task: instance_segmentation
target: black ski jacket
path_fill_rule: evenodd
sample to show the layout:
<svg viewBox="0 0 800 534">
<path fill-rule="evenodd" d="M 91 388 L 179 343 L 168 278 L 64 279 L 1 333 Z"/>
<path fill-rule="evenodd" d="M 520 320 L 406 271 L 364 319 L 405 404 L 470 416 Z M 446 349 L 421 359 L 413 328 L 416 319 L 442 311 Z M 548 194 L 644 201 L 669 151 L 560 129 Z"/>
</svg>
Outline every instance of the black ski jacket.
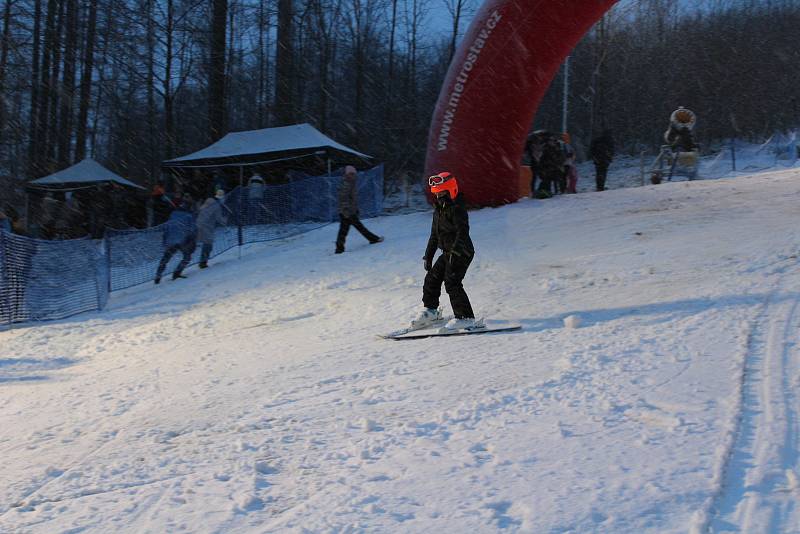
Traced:
<svg viewBox="0 0 800 534">
<path fill-rule="evenodd" d="M 537 168 L 540 174 L 547 179 L 553 179 L 558 177 L 563 171 L 563 167 L 566 159 L 563 151 L 557 142 L 549 140 L 544 146 Z"/>
<path fill-rule="evenodd" d="M 464 259 L 471 259 L 474 255 L 474 247 L 469 234 L 469 223 L 468 214 L 462 192 L 460 192 L 452 203 L 443 204 L 435 203 L 431 232 L 425 254 L 426 259 L 432 260 L 438 247 L 446 253 L 451 253 Z"/>
<path fill-rule="evenodd" d="M 590 147 L 590 154 L 593 161 L 596 165 L 605 166 L 609 166 L 615 155 L 615 150 L 613 138 L 610 135 L 604 134 L 592 140 Z"/>
<path fill-rule="evenodd" d="M 665 133 L 664 138 L 667 143 L 672 146 L 673 149 L 679 149 L 682 151 L 693 151 L 696 147 L 692 133 L 688 128 L 675 129 L 671 124 L 669 128 Z"/>
</svg>

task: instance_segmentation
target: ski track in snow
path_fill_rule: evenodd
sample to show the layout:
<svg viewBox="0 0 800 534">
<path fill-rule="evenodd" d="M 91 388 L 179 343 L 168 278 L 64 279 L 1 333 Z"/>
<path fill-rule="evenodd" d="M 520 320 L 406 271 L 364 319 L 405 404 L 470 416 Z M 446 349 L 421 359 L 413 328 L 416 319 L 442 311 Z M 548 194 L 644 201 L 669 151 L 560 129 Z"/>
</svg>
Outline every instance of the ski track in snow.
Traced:
<svg viewBox="0 0 800 534">
<path fill-rule="evenodd" d="M 373 248 L 351 234 L 345 255 L 332 256 L 334 228 L 322 229 L 288 242 L 249 247 L 240 261 L 223 254 L 203 273 L 190 269 L 188 280 L 127 290 L 113 295 L 108 310 L 57 322 L 0 332 L 0 525 L 0 532 L 616 532 L 800 532 L 798 442 L 800 438 L 797 236 L 789 231 L 800 195 L 796 171 L 713 182 L 681 183 L 553 199 L 473 212 L 470 220 L 478 254 L 464 283 L 480 314 L 522 322 L 520 333 L 397 343 L 374 338 L 401 325 L 418 305 L 422 272 L 416 251 L 424 248 L 431 216 L 420 214 L 369 220 L 369 227 L 387 236 L 387 242 Z M 580 328 L 564 328 L 564 317 L 579 316 Z"/>
<path fill-rule="evenodd" d="M 702 521 L 697 532 L 754 532 L 775 533 L 800 531 L 797 511 L 800 501 L 800 461 L 800 436 L 798 432 L 800 403 L 797 393 L 800 382 L 800 334 L 800 317 L 797 298 L 776 300 L 785 284 L 778 283 L 778 288 L 766 301 L 762 311 L 753 325 L 742 372 L 741 401 L 733 446 L 725 456 L 724 477 L 710 507 L 712 515 L 710 522 Z"/>
</svg>

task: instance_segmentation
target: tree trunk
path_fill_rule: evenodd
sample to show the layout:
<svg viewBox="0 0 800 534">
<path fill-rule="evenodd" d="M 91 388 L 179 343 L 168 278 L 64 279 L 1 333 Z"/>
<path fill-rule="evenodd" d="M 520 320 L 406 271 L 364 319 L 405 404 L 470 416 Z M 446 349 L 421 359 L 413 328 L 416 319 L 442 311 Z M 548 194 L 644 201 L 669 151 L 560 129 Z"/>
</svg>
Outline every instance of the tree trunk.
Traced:
<svg viewBox="0 0 800 534">
<path fill-rule="evenodd" d="M 0 136 L 5 128 L 6 116 L 6 96 L 5 85 L 6 71 L 8 63 L 8 57 L 10 45 L 10 30 L 11 16 L 12 0 L 6 0 L 3 15 L 3 25 L 2 36 L 0 39 Z"/>
<path fill-rule="evenodd" d="M 463 6 L 463 0 L 455 0 L 452 11 L 453 22 L 451 40 L 449 52 L 448 63 L 451 61 L 455 53 L 460 24 L 461 14 Z"/>
<path fill-rule="evenodd" d="M 326 132 L 328 124 L 329 104 L 331 91 L 330 84 L 330 76 L 332 60 L 332 33 L 339 15 L 339 3 L 330 15 L 330 20 L 326 19 L 326 13 L 323 8 L 321 0 L 315 0 L 313 4 L 317 45 L 319 57 L 319 67 L 317 111 L 317 121 L 320 129 Z"/>
<path fill-rule="evenodd" d="M 148 142 L 147 182 L 152 185 L 155 181 L 155 176 L 158 171 L 160 161 L 158 133 L 156 129 L 157 113 L 155 101 L 155 64 L 156 44 L 154 22 L 154 0 L 146 0 L 145 4 L 146 16 L 147 70 L 145 83 L 146 87 Z"/>
<path fill-rule="evenodd" d="M 77 25 L 78 13 L 77 0 L 66 0 L 66 42 L 64 54 L 64 70 L 61 88 L 61 99 L 60 120 L 58 134 L 58 162 L 59 168 L 64 168 L 70 165 L 71 159 L 71 147 L 73 123 L 75 79 L 78 33 Z"/>
<path fill-rule="evenodd" d="M 266 113 L 266 65 L 265 42 L 264 36 L 266 30 L 268 32 L 269 16 L 266 11 L 264 0 L 259 2 L 258 19 L 258 41 L 257 39 L 258 52 L 257 56 L 258 60 L 258 92 L 257 101 L 256 120 L 258 128 L 263 128 L 267 125 L 265 119 Z"/>
<path fill-rule="evenodd" d="M 174 44 L 174 0 L 166 0 L 167 4 L 167 18 L 165 28 L 165 39 L 166 43 L 164 75 L 162 86 L 164 108 L 165 148 L 165 156 L 169 158 L 173 157 L 175 148 L 175 138 L 173 112 L 172 75 L 172 65 L 174 54 L 173 48 Z"/>
<path fill-rule="evenodd" d="M 292 0 L 278 0 L 278 17 L 276 63 L 276 80 L 275 111 L 276 121 L 279 126 L 293 124 L 295 116 L 295 104 L 293 88 L 294 84 L 294 48 L 293 9 Z"/>
<path fill-rule="evenodd" d="M 37 143 L 40 130 L 39 124 L 39 96 L 41 75 L 40 73 L 41 21 L 42 10 L 41 5 L 41 0 L 34 0 L 34 19 L 32 51 L 31 90 L 28 160 L 28 174 L 31 178 L 37 174 L 37 153 L 38 147 Z"/>
<path fill-rule="evenodd" d="M 418 35 L 420 23 L 420 0 L 413 0 L 412 5 L 413 7 L 411 33 L 409 43 L 409 76 L 408 85 L 410 93 L 409 96 L 412 108 L 411 113 L 411 117 L 413 124 L 417 124 L 417 112 L 418 108 L 417 101 L 417 57 Z"/>
<path fill-rule="evenodd" d="M 355 126 L 355 146 L 360 146 L 363 133 L 364 117 L 363 118 L 364 98 L 364 89 L 365 53 L 362 32 L 363 28 L 358 28 L 358 34 L 356 35 L 355 50 L 355 100 L 354 104 Z"/>
<path fill-rule="evenodd" d="M 110 48 L 112 47 L 112 42 L 117 30 L 115 24 L 116 20 L 114 15 L 118 7 L 117 0 L 109 0 L 106 4 L 105 17 L 106 23 L 101 41 L 102 45 L 99 62 L 97 70 L 98 74 L 98 90 L 95 105 L 96 112 L 93 116 L 92 123 L 90 130 L 89 144 L 91 147 L 90 156 L 94 158 L 97 147 L 97 141 L 101 116 L 105 99 L 110 98 L 109 91 L 106 87 L 106 83 L 108 79 L 106 69 L 109 63 Z M 112 65 L 112 69 L 111 78 L 115 77 L 115 70 Z"/>
<path fill-rule="evenodd" d="M 45 33 L 42 54 L 42 61 L 40 74 L 41 92 L 38 104 L 36 128 L 32 149 L 33 154 L 31 174 L 33 178 L 40 177 L 46 174 L 47 160 L 47 125 L 52 88 L 50 75 L 55 37 L 55 29 L 57 13 L 57 0 L 48 0 L 45 27 Z"/>
<path fill-rule="evenodd" d="M 210 51 L 209 56 L 210 61 L 209 76 L 209 133 L 210 141 L 216 141 L 226 133 L 225 120 L 225 106 L 226 102 L 225 91 L 226 56 L 227 18 L 227 0 L 212 0 L 212 17 Z"/>
<path fill-rule="evenodd" d="M 49 82 L 50 90 L 50 98 L 48 120 L 46 124 L 47 135 L 45 144 L 46 154 L 46 172 L 51 173 L 55 171 L 56 159 L 55 161 L 58 138 L 58 116 L 60 95 L 58 91 L 61 65 L 61 52 L 62 30 L 64 26 L 65 4 L 63 1 L 59 1 L 58 15 L 53 33 L 54 37 L 53 45 L 51 49 L 52 54 L 50 78 Z"/>
<path fill-rule="evenodd" d="M 75 160 L 79 162 L 85 158 L 88 112 L 90 104 L 94 59 L 94 53 L 97 13 L 97 0 L 90 0 L 89 7 L 89 19 L 87 24 L 83 66 L 80 88 L 80 97 L 77 124 L 76 145 L 76 153 Z"/>
</svg>

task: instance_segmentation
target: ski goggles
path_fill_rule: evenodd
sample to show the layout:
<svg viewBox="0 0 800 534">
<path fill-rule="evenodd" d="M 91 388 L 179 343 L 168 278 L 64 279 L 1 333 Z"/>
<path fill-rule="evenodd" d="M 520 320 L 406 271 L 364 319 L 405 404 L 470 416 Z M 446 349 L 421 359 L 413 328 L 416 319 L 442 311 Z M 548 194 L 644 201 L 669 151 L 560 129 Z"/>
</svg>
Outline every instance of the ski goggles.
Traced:
<svg viewBox="0 0 800 534">
<path fill-rule="evenodd" d="M 429 186 L 431 187 L 442 184 L 451 178 L 451 173 L 444 172 L 439 174 L 430 176 L 428 180 Z"/>
</svg>

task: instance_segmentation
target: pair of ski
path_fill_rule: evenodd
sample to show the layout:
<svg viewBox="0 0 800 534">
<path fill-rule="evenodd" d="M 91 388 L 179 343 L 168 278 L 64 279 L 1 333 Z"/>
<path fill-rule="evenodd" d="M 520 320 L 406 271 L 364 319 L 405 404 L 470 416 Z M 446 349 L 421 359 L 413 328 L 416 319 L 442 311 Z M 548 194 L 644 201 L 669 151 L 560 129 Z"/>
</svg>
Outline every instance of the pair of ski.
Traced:
<svg viewBox="0 0 800 534">
<path fill-rule="evenodd" d="M 402 340 L 409 339 L 419 339 L 443 336 L 458 336 L 499 332 L 508 332 L 522 329 L 520 324 L 513 324 L 506 321 L 490 320 L 481 321 L 481 326 L 458 329 L 448 329 L 443 327 L 452 317 L 445 317 L 423 327 L 409 327 L 379 336 L 384 339 Z"/>
</svg>

